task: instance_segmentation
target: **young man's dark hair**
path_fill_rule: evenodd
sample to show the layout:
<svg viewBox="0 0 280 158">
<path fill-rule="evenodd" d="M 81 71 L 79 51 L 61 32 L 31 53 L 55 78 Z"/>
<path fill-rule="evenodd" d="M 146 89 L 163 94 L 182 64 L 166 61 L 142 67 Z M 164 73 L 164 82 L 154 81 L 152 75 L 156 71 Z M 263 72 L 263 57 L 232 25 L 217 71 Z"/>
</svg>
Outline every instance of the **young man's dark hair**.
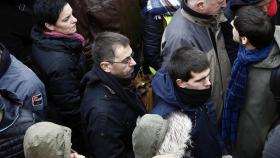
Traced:
<svg viewBox="0 0 280 158">
<path fill-rule="evenodd" d="M 124 47 L 128 46 L 130 43 L 129 39 L 126 37 L 120 34 L 111 32 L 104 32 L 99 34 L 98 34 L 92 46 L 92 51 L 91 51 L 93 59 L 93 60 L 95 63 L 99 63 L 103 61 L 111 61 L 114 59 L 115 55 L 114 53 L 117 45 L 120 45 Z"/>
<path fill-rule="evenodd" d="M 169 62 L 167 64 L 167 71 L 174 82 L 177 79 L 181 79 L 185 81 L 187 81 L 191 78 L 192 78 L 191 72 L 198 73 L 199 73 L 205 70 L 210 67 L 209 61 L 208 60 L 205 54 L 199 50 L 192 48 L 184 47 L 176 50 L 172 55 Z"/>
<path fill-rule="evenodd" d="M 58 19 L 60 14 L 64 7 L 67 3 L 65 0 L 37 0 L 34 5 L 34 13 L 36 22 L 38 27 L 44 30 L 46 30 L 45 23 L 55 25 Z"/>
<path fill-rule="evenodd" d="M 271 19 L 267 14 L 257 7 L 255 6 L 246 6 L 239 8 L 236 12 L 234 22 L 233 24 L 238 32 L 240 37 L 244 36 L 248 38 L 249 42 L 255 47 L 258 49 L 261 49 L 268 46 L 272 41 L 274 36 L 275 28 L 275 26 Z M 258 38 L 261 37 L 263 38 Z"/>
</svg>

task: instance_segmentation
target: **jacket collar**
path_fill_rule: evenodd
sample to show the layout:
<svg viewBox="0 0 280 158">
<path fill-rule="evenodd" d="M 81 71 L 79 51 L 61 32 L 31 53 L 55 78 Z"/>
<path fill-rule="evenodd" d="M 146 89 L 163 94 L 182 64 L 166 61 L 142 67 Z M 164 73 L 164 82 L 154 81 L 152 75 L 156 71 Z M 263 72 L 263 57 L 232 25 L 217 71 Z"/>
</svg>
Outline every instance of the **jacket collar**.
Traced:
<svg viewBox="0 0 280 158">
<path fill-rule="evenodd" d="M 253 67 L 260 68 L 275 68 L 279 66 L 280 64 L 280 52 L 279 54 L 280 48 L 279 49 L 280 45 L 280 27 L 278 26 L 276 26 L 274 36 L 274 45 L 270 53 L 267 58 L 260 62 L 252 65 Z"/>
<path fill-rule="evenodd" d="M 186 5 L 187 2 L 186 2 L 183 0 L 181 4 L 181 6 L 184 11 L 192 16 L 197 17 L 203 19 L 210 19 L 213 17 L 211 15 L 207 15 L 199 13 L 193 10 Z"/>
<path fill-rule="evenodd" d="M 184 1 L 182 1 L 182 5 L 181 14 L 186 18 L 194 23 L 196 23 L 200 25 L 211 27 L 212 26 L 216 26 L 221 22 L 225 22 L 227 20 L 223 13 L 222 15 L 217 16 L 207 15 L 199 13 L 195 11 L 188 7 Z"/>
<path fill-rule="evenodd" d="M 142 115 L 146 113 L 146 110 L 144 105 L 142 101 L 138 97 L 135 92 L 130 92 L 136 95 L 133 96 L 129 95 L 130 91 L 131 90 L 126 90 L 122 84 L 114 76 L 107 73 L 102 70 L 98 64 L 95 64 L 91 70 L 86 74 L 82 80 L 82 86 L 88 85 L 92 85 L 97 83 L 101 83 L 103 87 L 105 84 L 107 89 L 109 89 L 110 93 L 118 95 L 122 101 L 123 100 L 126 103 L 132 108 L 139 112 L 140 115 Z"/>
<path fill-rule="evenodd" d="M 0 61 L 0 78 L 5 74 L 11 63 L 11 59 L 10 54 L 6 48 L 0 43 L 0 49 L 1 53 L 0 51 L 1 56 Z"/>
<path fill-rule="evenodd" d="M 81 37 L 73 36 L 69 36 L 55 35 L 51 33 L 46 34 L 44 31 L 37 26 L 34 26 L 31 31 L 31 36 L 33 40 L 33 44 L 34 44 L 38 47 L 39 47 L 43 50 L 47 50 L 44 52 L 50 52 L 55 51 L 60 52 L 63 50 L 64 53 L 74 54 L 78 54 L 83 51 L 83 46 L 81 41 L 79 38 Z"/>
</svg>

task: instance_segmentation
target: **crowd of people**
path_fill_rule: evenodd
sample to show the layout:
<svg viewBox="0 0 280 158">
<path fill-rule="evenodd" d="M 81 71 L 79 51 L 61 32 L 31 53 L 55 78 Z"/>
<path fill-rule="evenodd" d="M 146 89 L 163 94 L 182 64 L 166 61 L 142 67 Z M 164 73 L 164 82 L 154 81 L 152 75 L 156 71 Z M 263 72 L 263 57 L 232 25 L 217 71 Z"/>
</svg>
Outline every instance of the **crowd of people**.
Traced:
<svg viewBox="0 0 280 158">
<path fill-rule="evenodd" d="M 280 158 L 280 137 L 280 83 L 280 20 L 279 1 L 275 0 L 144 0 L 24 0 L 0 1 L 0 17 L 5 21 L 0 28 L 0 157 L 7 158 L 138 158 Z M 138 90 L 139 70 L 152 77 L 150 84 L 153 95 L 149 98 L 153 104 L 151 109 L 142 101 L 146 94 Z M 7 13 L 11 14 L 7 20 Z"/>
</svg>

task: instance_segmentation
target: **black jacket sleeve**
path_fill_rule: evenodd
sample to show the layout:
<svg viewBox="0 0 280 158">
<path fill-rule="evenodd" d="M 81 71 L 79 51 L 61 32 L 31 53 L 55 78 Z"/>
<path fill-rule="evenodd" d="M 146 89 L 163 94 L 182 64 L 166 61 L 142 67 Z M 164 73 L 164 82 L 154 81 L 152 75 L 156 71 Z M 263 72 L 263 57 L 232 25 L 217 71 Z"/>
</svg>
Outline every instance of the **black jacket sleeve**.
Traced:
<svg viewBox="0 0 280 158">
<path fill-rule="evenodd" d="M 79 76 L 84 73 L 82 73 L 83 70 L 78 69 L 79 62 L 73 62 L 73 59 L 65 57 L 63 62 L 57 63 L 57 65 L 55 69 L 52 73 L 49 78 L 48 86 L 49 90 L 48 91 L 52 101 L 53 101 L 57 109 L 58 107 L 59 113 L 60 115 L 63 119 L 65 123 L 70 122 L 68 123 L 75 122 L 80 122 L 80 109 L 79 111 L 81 98 L 80 85 L 80 78 Z"/>
<path fill-rule="evenodd" d="M 160 54 L 161 40 L 164 28 L 163 23 L 163 19 L 155 19 L 154 16 L 148 13 L 145 13 L 144 18 L 144 22 L 143 41 L 143 45 L 144 59 L 146 64 L 150 66 L 151 66 L 157 70 L 161 67 L 162 60 L 161 59 Z"/>
</svg>

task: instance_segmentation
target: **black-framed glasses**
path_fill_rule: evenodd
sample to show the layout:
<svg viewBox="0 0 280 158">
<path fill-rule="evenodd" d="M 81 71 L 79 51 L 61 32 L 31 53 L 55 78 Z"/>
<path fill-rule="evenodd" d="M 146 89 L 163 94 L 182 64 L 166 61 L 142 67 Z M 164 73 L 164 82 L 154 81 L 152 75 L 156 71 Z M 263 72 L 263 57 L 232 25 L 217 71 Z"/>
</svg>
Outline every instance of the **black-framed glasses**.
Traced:
<svg viewBox="0 0 280 158">
<path fill-rule="evenodd" d="M 128 64 L 133 60 L 134 52 L 132 52 L 130 56 L 127 57 L 121 61 L 117 62 L 119 61 L 108 61 L 106 62 L 115 63 Z"/>
</svg>

